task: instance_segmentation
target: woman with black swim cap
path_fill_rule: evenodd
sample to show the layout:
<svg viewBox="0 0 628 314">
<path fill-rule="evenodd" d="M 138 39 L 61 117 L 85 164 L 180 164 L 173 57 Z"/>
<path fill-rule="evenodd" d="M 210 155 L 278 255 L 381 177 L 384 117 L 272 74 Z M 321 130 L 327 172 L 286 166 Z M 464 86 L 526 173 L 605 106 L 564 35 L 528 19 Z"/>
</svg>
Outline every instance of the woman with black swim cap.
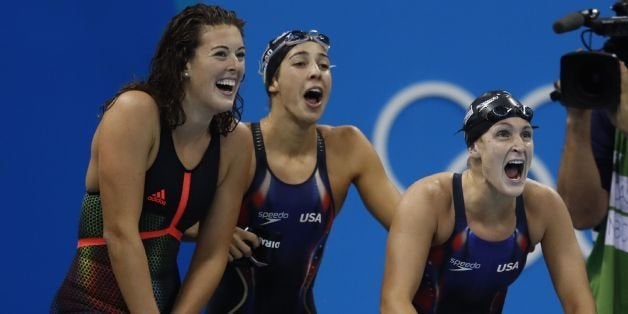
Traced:
<svg viewBox="0 0 628 314">
<path fill-rule="evenodd" d="M 467 169 L 461 173 L 441 172 L 417 181 L 406 191 L 398 207 L 389 233 L 381 305 L 381 313 L 501 313 L 508 286 L 516 280 L 525 267 L 527 254 L 540 244 L 557 293 L 565 313 L 595 313 L 595 307 L 588 284 L 582 255 L 577 244 L 569 215 L 563 202 L 554 189 L 527 178 L 534 151 L 532 118 L 533 110 L 523 105 L 506 91 L 488 91 L 472 102 L 465 117 L 462 129 L 469 154 Z"/>
</svg>

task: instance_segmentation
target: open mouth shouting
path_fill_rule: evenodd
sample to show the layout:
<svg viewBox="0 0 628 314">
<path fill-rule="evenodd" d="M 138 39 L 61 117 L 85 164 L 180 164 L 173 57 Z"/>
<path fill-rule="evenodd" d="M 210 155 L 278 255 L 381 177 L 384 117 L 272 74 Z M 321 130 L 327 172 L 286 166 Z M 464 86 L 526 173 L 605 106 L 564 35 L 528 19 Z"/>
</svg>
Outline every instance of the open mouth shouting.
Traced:
<svg viewBox="0 0 628 314">
<path fill-rule="evenodd" d="M 520 159 L 514 159 L 509 161 L 508 161 L 505 167 L 504 168 L 505 173 L 508 178 L 514 181 L 520 181 L 522 178 L 524 172 L 525 162 L 524 160 Z"/>
<path fill-rule="evenodd" d="M 216 86 L 223 94 L 231 96 L 235 92 L 236 80 L 232 79 L 221 79 L 216 82 Z"/>
<path fill-rule="evenodd" d="M 320 106 L 322 103 L 321 101 L 323 97 L 323 93 L 322 89 L 318 87 L 314 87 L 314 88 L 309 89 L 304 93 L 304 97 L 308 106 L 312 108 L 316 108 Z"/>
</svg>

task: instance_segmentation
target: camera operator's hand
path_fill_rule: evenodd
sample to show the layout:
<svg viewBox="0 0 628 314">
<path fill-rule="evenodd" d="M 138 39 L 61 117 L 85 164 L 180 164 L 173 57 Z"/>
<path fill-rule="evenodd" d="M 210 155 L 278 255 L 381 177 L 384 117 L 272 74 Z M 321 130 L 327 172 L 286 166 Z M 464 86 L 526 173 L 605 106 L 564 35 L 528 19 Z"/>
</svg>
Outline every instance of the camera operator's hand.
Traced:
<svg viewBox="0 0 628 314">
<path fill-rule="evenodd" d="M 562 93 L 561 89 L 560 80 L 554 82 L 555 93 L 559 96 L 557 96 L 557 100 L 561 100 L 560 101 L 566 109 L 567 115 L 567 125 L 572 127 L 572 130 L 577 131 L 582 129 L 579 127 L 584 120 L 590 118 L 591 109 L 575 107 L 564 103 L 567 100 L 559 98 L 561 93 Z"/>
<path fill-rule="evenodd" d="M 558 175 L 557 190 L 567 205 L 575 228 L 580 229 L 594 228 L 606 214 L 608 195 L 603 189 L 597 180 L 590 180 L 599 176 L 591 146 L 591 121 L 592 109 L 574 107 L 563 103 L 567 113 L 565 140 Z M 560 92 L 560 82 L 556 81 L 554 85 L 555 89 Z M 627 101 L 628 97 L 622 97 Z M 628 109 L 628 104 L 624 107 Z"/>
<path fill-rule="evenodd" d="M 615 126 L 620 130 L 626 134 L 628 134 L 628 70 L 623 62 L 619 62 L 620 65 L 621 83 L 620 104 L 619 104 L 615 118 Z"/>
<path fill-rule="evenodd" d="M 567 111 L 565 140 L 558 175 L 557 190 L 567 205 L 575 228 L 580 229 L 588 229 L 597 226 L 606 214 L 608 206 L 608 194 L 597 180 L 590 180 L 600 176 L 591 146 L 591 123 L 592 109 L 584 107 L 575 107 L 564 103 L 565 99 L 560 99 Z M 621 91 L 619 108 L 615 115 L 609 115 L 619 129 L 628 131 L 628 71 L 624 64 L 620 61 L 621 85 Z M 560 81 L 555 81 L 554 86 L 556 90 L 560 94 Z M 620 124 L 626 128 L 620 128 Z"/>
<path fill-rule="evenodd" d="M 585 132 L 589 131 L 588 128 L 583 128 L 582 126 L 589 123 L 591 115 L 591 109 L 578 108 L 570 107 L 565 107 L 567 112 L 567 118 L 566 123 L 569 130 L 570 131 L 577 133 Z"/>
</svg>

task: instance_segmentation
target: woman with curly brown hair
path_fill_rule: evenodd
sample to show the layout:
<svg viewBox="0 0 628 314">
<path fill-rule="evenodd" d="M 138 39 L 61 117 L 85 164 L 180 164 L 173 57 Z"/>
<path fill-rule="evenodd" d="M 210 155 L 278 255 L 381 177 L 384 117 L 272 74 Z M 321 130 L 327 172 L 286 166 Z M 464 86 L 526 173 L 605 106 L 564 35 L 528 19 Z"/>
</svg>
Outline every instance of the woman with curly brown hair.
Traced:
<svg viewBox="0 0 628 314">
<path fill-rule="evenodd" d="M 187 8 L 173 18 L 164 33 L 152 61 L 148 80 L 129 84 L 121 89 L 113 99 L 105 104 L 101 120 L 93 137 L 90 162 L 86 173 L 86 192 L 80 216 L 78 248 L 70 269 L 53 302 L 52 312 L 141 312 L 146 313 L 171 312 L 180 284 L 177 262 L 180 240 L 185 230 L 201 220 L 201 226 L 198 240 L 204 251 L 193 259 L 194 267 L 209 267 L 211 276 L 203 279 L 214 286 L 219 282 L 228 257 L 228 250 L 242 195 L 246 187 L 245 176 L 250 162 L 251 140 L 247 129 L 239 124 L 242 102 L 238 92 L 244 73 L 243 21 L 233 12 L 219 7 L 199 4 Z"/>
</svg>

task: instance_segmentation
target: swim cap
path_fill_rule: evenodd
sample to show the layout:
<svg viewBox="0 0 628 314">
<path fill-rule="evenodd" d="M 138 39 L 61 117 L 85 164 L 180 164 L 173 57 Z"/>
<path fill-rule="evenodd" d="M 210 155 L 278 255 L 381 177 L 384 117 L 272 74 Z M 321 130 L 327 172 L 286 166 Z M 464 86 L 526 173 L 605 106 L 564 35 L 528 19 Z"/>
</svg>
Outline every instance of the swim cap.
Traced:
<svg viewBox="0 0 628 314">
<path fill-rule="evenodd" d="M 495 90 L 486 92 L 474 100 L 469 107 L 469 109 L 465 116 L 462 129 L 459 130 L 465 132 L 465 141 L 468 148 L 493 125 L 497 122 L 510 117 L 520 117 L 530 122 L 533 116 L 533 111 L 530 107 L 524 106 L 508 92 L 503 90 Z"/>
<path fill-rule="evenodd" d="M 260 63 L 259 74 L 262 75 L 263 81 L 266 87 L 269 85 L 279 65 L 291 48 L 301 43 L 309 41 L 317 42 L 327 50 L 330 48 L 330 41 L 327 36 L 315 30 L 311 30 L 307 32 L 299 30 L 291 30 L 283 33 L 268 43 L 261 58 Z"/>
</svg>

